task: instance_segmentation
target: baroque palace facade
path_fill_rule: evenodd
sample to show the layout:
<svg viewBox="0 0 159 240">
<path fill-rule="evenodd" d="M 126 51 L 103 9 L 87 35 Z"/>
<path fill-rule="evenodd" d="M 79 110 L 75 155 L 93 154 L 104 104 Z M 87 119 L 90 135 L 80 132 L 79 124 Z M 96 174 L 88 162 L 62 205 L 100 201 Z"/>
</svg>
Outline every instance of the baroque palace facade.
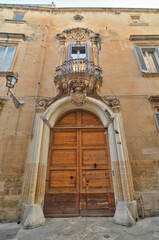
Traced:
<svg viewBox="0 0 159 240">
<path fill-rule="evenodd" d="M 0 164 L 1 168 L 0 183 L 0 221 L 16 221 L 21 220 L 25 228 L 34 227 L 45 224 L 45 217 L 103 216 L 114 216 L 114 221 L 120 224 L 131 225 L 141 217 L 159 215 L 159 69 L 159 34 L 158 30 L 159 14 L 157 10 L 152 9 L 71 8 L 59 9 L 54 6 L 18 5 L 6 5 L 0 4 Z M 15 81 L 14 88 L 7 88 L 6 79 Z"/>
</svg>

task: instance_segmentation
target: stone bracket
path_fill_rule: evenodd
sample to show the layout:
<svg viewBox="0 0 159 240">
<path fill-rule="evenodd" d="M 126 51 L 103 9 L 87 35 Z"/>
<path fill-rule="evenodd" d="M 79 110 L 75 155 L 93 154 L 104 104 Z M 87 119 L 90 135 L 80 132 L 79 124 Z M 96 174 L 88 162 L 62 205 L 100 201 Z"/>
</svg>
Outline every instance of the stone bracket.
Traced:
<svg viewBox="0 0 159 240">
<path fill-rule="evenodd" d="M 152 104 L 153 108 L 158 109 L 159 109 L 159 95 L 152 95 L 148 97 L 148 99 Z"/>
</svg>

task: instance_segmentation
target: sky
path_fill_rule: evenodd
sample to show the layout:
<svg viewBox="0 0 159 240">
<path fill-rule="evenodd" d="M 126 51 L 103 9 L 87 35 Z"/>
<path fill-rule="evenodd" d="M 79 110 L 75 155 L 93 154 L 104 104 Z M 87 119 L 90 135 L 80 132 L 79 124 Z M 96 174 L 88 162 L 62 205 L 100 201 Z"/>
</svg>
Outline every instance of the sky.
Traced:
<svg viewBox="0 0 159 240">
<path fill-rule="evenodd" d="M 124 8 L 122 7 L 135 8 L 158 8 L 159 10 L 159 0 L 5 0 L 0 0 L 0 3 L 7 4 L 50 4 L 54 1 L 54 4 L 55 2 L 57 8 L 60 8 L 65 7 L 63 8 L 70 7 L 119 7 Z"/>
</svg>

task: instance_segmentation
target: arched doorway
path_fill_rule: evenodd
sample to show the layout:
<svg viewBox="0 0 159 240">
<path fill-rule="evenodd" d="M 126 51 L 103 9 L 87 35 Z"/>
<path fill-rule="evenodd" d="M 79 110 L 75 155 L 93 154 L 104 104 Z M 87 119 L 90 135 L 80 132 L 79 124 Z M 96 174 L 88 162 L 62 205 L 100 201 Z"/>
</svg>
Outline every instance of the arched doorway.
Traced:
<svg viewBox="0 0 159 240">
<path fill-rule="evenodd" d="M 50 141 L 49 148 L 48 165 L 46 183 L 46 188 L 44 204 L 44 213 L 46 217 L 80 216 L 113 216 L 115 209 L 114 193 L 113 188 L 111 165 L 108 140 L 108 133 L 107 128 L 104 127 L 101 121 L 94 113 L 85 110 L 77 109 L 76 110 L 72 110 L 65 113 L 57 120 L 53 128 L 50 129 Z"/>
</svg>

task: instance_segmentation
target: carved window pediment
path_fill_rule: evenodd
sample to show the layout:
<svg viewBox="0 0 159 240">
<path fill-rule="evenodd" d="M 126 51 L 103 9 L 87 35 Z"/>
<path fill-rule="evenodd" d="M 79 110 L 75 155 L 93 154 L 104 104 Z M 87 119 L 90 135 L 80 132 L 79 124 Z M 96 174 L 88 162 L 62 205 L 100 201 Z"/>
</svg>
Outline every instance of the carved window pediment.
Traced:
<svg viewBox="0 0 159 240">
<path fill-rule="evenodd" d="M 57 39 L 60 41 L 65 41 L 63 40 L 71 41 L 76 43 L 78 42 L 82 42 L 82 41 L 84 42 L 88 40 L 94 41 L 96 44 L 100 42 L 100 35 L 98 33 L 94 33 L 94 32 L 88 29 L 84 28 L 71 28 L 73 29 L 68 29 L 64 30 L 61 34 L 57 34 Z"/>
</svg>

